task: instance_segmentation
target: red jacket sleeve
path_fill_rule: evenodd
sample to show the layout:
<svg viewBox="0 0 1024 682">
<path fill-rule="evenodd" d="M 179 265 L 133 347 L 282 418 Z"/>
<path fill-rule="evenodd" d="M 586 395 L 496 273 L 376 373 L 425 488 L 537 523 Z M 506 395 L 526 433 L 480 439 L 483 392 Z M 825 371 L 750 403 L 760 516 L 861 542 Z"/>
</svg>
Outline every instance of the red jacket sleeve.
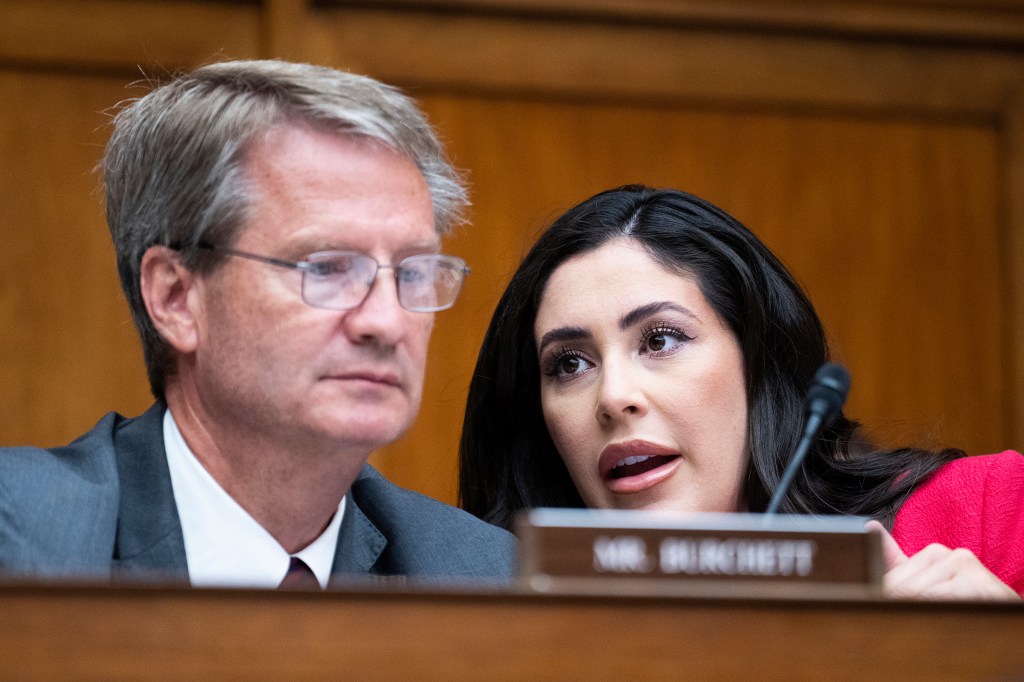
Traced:
<svg viewBox="0 0 1024 682">
<path fill-rule="evenodd" d="M 930 543 L 939 543 L 952 548 L 962 547 L 972 551 L 984 565 L 1019 594 L 1024 595 L 1024 456 L 1013 450 L 994 455 L 965 457 L 944 465 L 915 490 L 897 512 L 892 535 L 907 555 L 915 554 Z"/>
</svg>

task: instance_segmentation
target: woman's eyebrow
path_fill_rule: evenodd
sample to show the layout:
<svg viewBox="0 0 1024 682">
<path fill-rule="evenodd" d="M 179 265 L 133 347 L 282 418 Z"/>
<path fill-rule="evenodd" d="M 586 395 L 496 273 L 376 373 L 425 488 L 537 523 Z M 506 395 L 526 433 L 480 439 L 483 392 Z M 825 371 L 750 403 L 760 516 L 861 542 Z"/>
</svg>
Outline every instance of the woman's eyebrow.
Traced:
<svg viewBox="0 0 1024 682">
<path fill-rule="evenodd" d="M 700 318 L 687 308 L 671 301 L 660 301 L 643 305 L 636 308 L 626 314 L 620 319 L 619 324 L 620 330 L 625 331 L 639 322 L 658 313 L 668 310 L 673 311 L 700 321 Z"/>
<path fill-rule="evenodd" d="M 538 344 L 538 353 L 542 351 L 548 343 L 556 342 L 560 342 L 584 339 L 590 337 L 590 332 L 582 327 L 562 327 L 551 330 L 545 333 Z"/>
</svg>

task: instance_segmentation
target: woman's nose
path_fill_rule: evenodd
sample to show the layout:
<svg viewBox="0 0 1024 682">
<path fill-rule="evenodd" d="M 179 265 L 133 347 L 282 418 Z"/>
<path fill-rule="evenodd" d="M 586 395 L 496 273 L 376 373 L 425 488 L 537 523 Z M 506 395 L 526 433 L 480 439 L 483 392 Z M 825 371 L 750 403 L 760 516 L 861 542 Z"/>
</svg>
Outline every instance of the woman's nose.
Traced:
<svg viewBox="0 0 1024 682">
<path fill-rule="evenodd" d="M 642 370 L 629 362 L 612 361 L 603 364 L 598 388 L 597 411 L 596 415 L 599 421 L 608 422 L 631 416 L 641 416 L 647 412 L 648 403 L 643 384 Z"/>
</svg>

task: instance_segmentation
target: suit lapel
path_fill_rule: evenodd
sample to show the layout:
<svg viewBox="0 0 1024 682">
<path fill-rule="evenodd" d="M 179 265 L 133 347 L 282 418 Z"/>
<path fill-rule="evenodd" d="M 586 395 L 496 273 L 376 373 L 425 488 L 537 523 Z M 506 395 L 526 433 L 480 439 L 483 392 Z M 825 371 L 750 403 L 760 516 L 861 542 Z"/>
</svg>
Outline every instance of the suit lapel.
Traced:
<svg viewBox="0 0 1024 682">
<path fill-rule="evenodd" d="M 129 574 L 134 578 L 147 577 L 159 579 L 187 580 L 188 572 L 183 537 L 170 479 L 163 438 L 163 418 L 166 406 L 159 402 L 139 417 L 115 432 L 114 442 L 121 492 L 117 534 L 113 565 L 115 574 Z"/>
<path fill-rule="evenodd" d="M 352 577 L 377 573 L 376 565 L 388 543 L 386 538 L 360 508 L 356 492 L 357 486 L 353 484 L 346 501 L 344 515 L 339 534 L 332 571 L 331 583 L 335 584 L 344 580 L 345 575 Z"/>
<path fill-rule="evenodd" d="M 375 565 L 386 547 L 387 540 L 361 510 L 351 494 L 346 501 L 346 506 L 339 534 L 331 576 L 338 576 L 342 574 L 373 574 Z"/>
</svg>

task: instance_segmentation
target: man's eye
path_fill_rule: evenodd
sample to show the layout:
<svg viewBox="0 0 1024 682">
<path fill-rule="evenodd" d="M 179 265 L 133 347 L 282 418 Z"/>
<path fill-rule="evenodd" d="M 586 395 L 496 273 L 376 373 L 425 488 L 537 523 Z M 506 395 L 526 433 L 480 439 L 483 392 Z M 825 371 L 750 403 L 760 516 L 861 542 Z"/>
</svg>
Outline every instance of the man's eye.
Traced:
<svg viewBox="0 0 1024 682">
<path fill-rule="evenodd" d="M 351 258 L 317 261 L 310 264 L 309 272 L 315 275 L 322 276 L 327 276 L 343 274 L 350 272 L 353 267 L 353 262 Z"/>
<path fill-rule="evenodd" d="M 416 268 L 401 268 L 399 271 L 399 279 L 401 282 L 412 283 L 423 281 L 428 276 L 423 272 Z"/>
</svg>

